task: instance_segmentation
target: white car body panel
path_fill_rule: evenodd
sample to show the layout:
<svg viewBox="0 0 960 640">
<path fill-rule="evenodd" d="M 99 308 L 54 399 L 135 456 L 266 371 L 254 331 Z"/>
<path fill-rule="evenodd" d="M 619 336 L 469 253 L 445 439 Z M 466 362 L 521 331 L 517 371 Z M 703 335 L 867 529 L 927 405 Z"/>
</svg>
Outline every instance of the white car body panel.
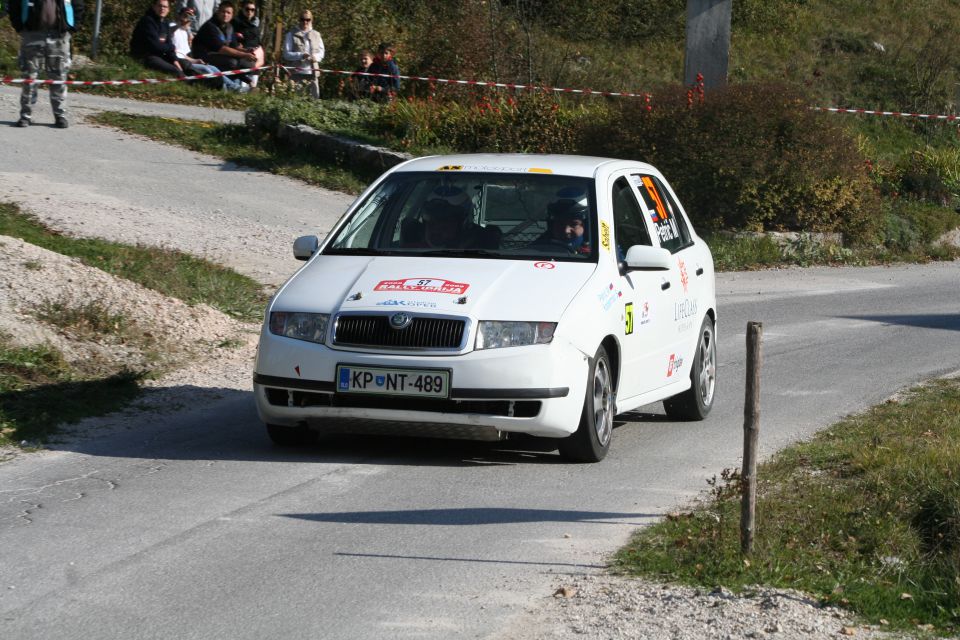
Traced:
<svg viewBox="0 0 960 640">
<path fill-rule="evenodd" d="M 317 253 L 281 287 L 269 305 L 255 368 L 255 395 L 260 418 L 269 424 L 318 426 L 343 420 L 369 420 L 387 423 L 454 425 L 561 438 L 578 430 L 591 360 L 602 342 L 609 343 L 618 385 L 615 410 L 621 412 L 676 395 L 690 387 L 690 365 L 694 359 L 700 325 L 707 315 L 717 321 L 713 263 L 708 247 L 698 238 L 664 177 L 645 163 L 572 156 L 479 154 L 415 159 L 390 170 L 363 193 L 322 243 Z M 596 186 L 597 261 L 584 263 L 526 259 L 490 259 L 478 257 L 424 257 L 404 255 L 322 255 L 325 248 L 370 193 L 392 174 L 437 170 L 510 174 L 534 171 L 591 178 Z M 402 407 L 298 405 L 307 394 L 332 394 L 337 364 L 450 370 L 453 401 L 465 401 L 486 393 L 488 398 L 513 403 L 533 399 L 542 405 L 535 416 L 493 415 L 477 412 L 453 412 Z M 342 313 L 390 314 L 400 310 L 418 316 L 465 318 L 467 333 L 459 349 L 403 351 L 335 345 L 329 328 L 324 345 L 272 334 L 268 326 L 271 311 L 324 313 L 335 319 Z M 674 253 L 670 271 L 620 271 L 619 260 L 626 248 L 617 245 L 610 188 L 619 178 L 650 175 L 661 181 L 679 208 L 694 242 Z M 552 343 L 481 350 L 474 349 L 479 320 L 558 322 Z M 657 246 L 653 223 L 646 222 Z"/>
</svg>

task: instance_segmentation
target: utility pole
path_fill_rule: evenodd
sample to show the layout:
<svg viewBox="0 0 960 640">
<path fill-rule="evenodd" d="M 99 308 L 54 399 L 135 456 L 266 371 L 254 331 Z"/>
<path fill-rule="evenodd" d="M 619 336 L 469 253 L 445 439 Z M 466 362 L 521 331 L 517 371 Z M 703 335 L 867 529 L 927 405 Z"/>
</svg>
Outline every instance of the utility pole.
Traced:
<svg viewBox="0 0 960 640">
<path fill-rule="evenodd" d="M 102 12 L 102 0 L 97 0 L 96 4 L 94 21 L 91 48 L 91 58 L 96 60 L 98 53 Z"/>
<path fill-rule="evenodd" d="M 705 89 L 725 86 L 727 82 L 730 43 L 732 0 L 687 0 L 686 43 L 684 82 L 687 87 L 696 83 L 698 74 L 702 74 Z"/>
</svg>

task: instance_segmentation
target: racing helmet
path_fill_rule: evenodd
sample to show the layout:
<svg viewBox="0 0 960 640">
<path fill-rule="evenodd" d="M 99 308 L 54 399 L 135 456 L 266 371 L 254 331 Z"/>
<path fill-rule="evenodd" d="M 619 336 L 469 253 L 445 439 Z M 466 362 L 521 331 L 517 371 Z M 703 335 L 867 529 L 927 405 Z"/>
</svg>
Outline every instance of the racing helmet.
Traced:
<svg viewBox="0 0 960 640">
<path fill-rule="evenodd" d="M 424 220 L 429 222 L 438 221 L 450 221 L 455 220 L 460 224 L 465 224 L 472 209 L 472 203 L 465 190 L 452 186 L 443 185 L 433 190 L 423 206 L 421 215 Z"/>
</svg>

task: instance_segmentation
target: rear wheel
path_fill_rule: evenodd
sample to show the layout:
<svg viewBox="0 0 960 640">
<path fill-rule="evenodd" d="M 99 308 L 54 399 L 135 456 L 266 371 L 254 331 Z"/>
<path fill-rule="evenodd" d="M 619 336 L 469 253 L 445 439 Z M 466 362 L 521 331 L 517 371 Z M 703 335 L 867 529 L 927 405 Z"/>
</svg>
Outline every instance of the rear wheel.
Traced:
<svg viewBox="0 0 960 640">
<path fill-rule="evenodd" d="M 663 401 L 667 416 L 676 420 L 696 421 L 705 419 L 713 406 L 716 384 L 716 348 L 714 323 L 708 315 L 704 319 L 700 329 L 697 347 L 691 372 L 691 387 L 686 391 Z"/>
<path fill-rule="evenodd" d="M 281 446 L 301 446 L 311 444 L 317 441 L 317 433 L 303 426 L 291 427 L 271 424 L 267 424 L 266 427 L 268 435 L 274 444 Z"/>
<path fill-rule="evenodd" d="M 579 426 L 576 432 L 561 440 L 559 446 L 560 455 L 569 460 L 580 462 L 598 462 L 606 456 L 612 439 L 613 423 L 615 408 L 615 394 L 613 386 L 613 378 L 608 355 L 604 347 L 600 345 L 590 365 L 585 398 Z"/>
</svg>

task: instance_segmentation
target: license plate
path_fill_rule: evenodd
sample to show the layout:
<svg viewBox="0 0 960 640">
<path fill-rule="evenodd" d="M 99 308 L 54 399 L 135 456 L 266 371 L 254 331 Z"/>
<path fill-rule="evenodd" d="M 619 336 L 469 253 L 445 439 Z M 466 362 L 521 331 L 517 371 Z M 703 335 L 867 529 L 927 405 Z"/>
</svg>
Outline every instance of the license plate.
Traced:
<svg viewBox="0 0 960 640">
<path fill-rule="evenodd" d="M 403 369 L 345 365 L 337 365 L 337 384 L 336 391 L 342 393 L 354 393 L 449 398 L 450 370 Z"/>
</svg>

